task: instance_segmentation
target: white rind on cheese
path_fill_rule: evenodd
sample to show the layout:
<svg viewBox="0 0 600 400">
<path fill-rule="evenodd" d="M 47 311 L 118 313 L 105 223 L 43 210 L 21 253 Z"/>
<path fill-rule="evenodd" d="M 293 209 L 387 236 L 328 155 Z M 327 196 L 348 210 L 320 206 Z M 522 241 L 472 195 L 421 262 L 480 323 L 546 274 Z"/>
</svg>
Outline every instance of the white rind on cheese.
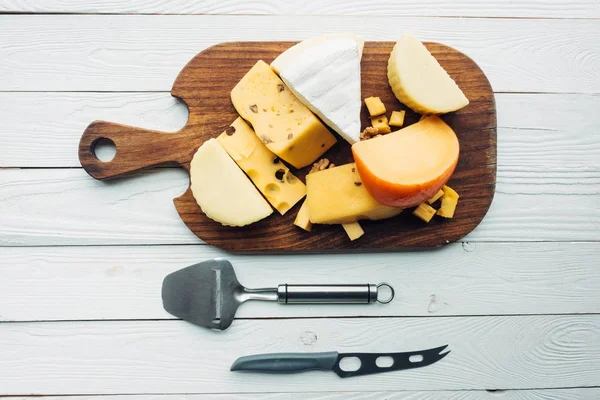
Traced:
<svg viewBox="0 0 600 400">
<path fill-rule="evenodd" d="M 388 78 L 391 88 L 398 100 L 416 112 L 423 114 L 441 114 L 457 110 L 468 105 L 469 101 L 455 82 L 421 42 L 409 34 L 404 34 L 395 45 L 388 62 Z"/>
<path fill-rule="evenodd" d="M 244 226 L 258 221 L 270 215 L 274 211 L 249 179 L 223 149 L 216 139 L 210 139 L 201 145 L 191 161 L 190 168 L 191 191 L 202 211 L 211 219 L 224 225 L 231 226 Z"/>
<path fill-rule="evenodd" d="M 311 38 L 302 41 L 291 47 L 276 58 L 271 64 L 271 66 L 275 72 L 279 74 L 282 69 L 295 63 L 296 59 L 305 49 L 316 46 L 327 41 L 339 39 L 349 39 L 355 41 L 359 52 L 359 58 L 361 58 L 364 46 L 364 39 L 357 35 L 349 33 L 333 33 Z"/>
<path fill-rule="evenodd" d="M 328 35 L 303 42 L 287 50 L 274 61 L 271 66 L 301 102 L 317 115 L 330 127 L 351 144 L 360 140 L 361 122 L 360 123 L 361 92 L 360 63 L 364 41 L 354 35 Z"/>
</svg>

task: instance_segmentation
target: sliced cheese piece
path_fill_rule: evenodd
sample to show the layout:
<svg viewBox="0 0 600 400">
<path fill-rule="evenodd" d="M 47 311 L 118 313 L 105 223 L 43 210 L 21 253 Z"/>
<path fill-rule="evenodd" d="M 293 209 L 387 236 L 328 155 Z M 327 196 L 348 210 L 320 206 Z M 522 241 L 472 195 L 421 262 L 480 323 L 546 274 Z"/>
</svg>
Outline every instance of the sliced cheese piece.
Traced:
<svg viewBox="0 0 600 400">
<path fill-rule="evenodd" d="M 253 67 L 232 90 L 231 95 L 232 103 L 241 117 L 250 122 L 256 134 L 270 150 L 285 161 L 297 168 L 301 168 L 312 163 L 336 143 L 336 139 L 326 126 L 304 105 L 299 101 L 283 82 L 264 61 L 258 61 Z"/>
<path fill-rule="evenodd" d="M 294 221 L 294 225 L 295 225 L 306 231 L 310 232 L 312 229 L 312 224 L 310 220 L 308 209 L 308 206 L 306 201 L 304 201 Z"/>
<path fill-rule="evenodd" d="M 217 139 L 219 143 L 248 176 L 271 205 L 283 215 L 306 195 L 306 189 L 304 183 L 294 176 L 283 162 L 266 147 L 242 118 L 237 118 Z"/>
<path fill-rule="evenodd" d="M 371 119 L 372 127 L 377 129 L 378 130 L 378 134 L 386 134 L 391 132 L 391 128 L 388 124 L 388 120 L 386 116 L 384 115 L 379 115 L 381 116 L 371 117 Z"/>
<path fill-rule="evenodd" d="M 427 223 L 431 220 L 436 213 L 436 210 L 428 204 L 424 203 L 422 203 L 414 210 L 412 214 L 416 216 L 422 220 Z"/>
<path fill-rule="evenodd" d="M 444 193 L 442 189 L 440 189 L 434 196 L 427 200 L 427 201 L 430 205 L 434 203 L 443 196 Z"/>
<path fill-rule="evenodd" d="M 328 36 L 303 42 L 287 50 L 270 64 L 295 95 L 330 127 L 351 144 L 360 139 L 361 124 L 360 119 L 361 97 L 360 63 L 362 52 L 363 41 L 354 35 L 344 36 Z"/>
<path fill-rule="evenodd" d="M 444 185 L 442 189 L 443 190 L 443 194 L 441 202 L 441 206 L 437 213 L 439 215 L 445 218 L 453 218 L 454 214 L 458 201 L 459 197 L 458 193 L 448 186 Z"/>
<path fill-rule="evenodd" d="M 377 202 L 367 191 L 364 187 L 353 163 L 331 168 L 306 175 L 307 191 L 307 201 L 310 219 L 312 223 L 331 224 L 341 224 L 352 223 L 362 219 L 378 220 L 393 217 L 403 211 L 399 208 L 385 206 Z"/>
<path fill-rule="evenodd" d="M 191 161 L 190 168 L 191 191 L 199 206 L 207 216 L 215 221 L 228 226 L 243 226 L 253 223 L 269 216 L 273 210 L 252 183 L 218 143 L 216 139 L 210 139 L 201 145 Z"/>
<path fill-rule="evenodd" d="M 398 127 L 402 127 L 404 123 L 405 115 L 405 110 L 400 110 L 402 111 L 392 111 L 392 113 L 389 121 L 389 125 L 391 126 Z"/>
<path fill-rule="evenodd" d="M 361 226 L 358 222 L 353 222 L 355 223 L 342 224 L 342 226 L 351 241 L 353 241 L 363 236 L 364 232 L 364 231 Z"/>
<path fill-rule="evenodd" d="M 424 45 L 410 34 L 404 34 L 395 45 L 388 62 L 388 78 L 391 88 L 398 100 L 415 111 L 422 114 L 437 114 L 455 111 L 468 105 L 469 101 L 454 81 L 431 54 Z"/>
<path fill-rule="evenodd" d="M 380 115 L 386 114 L 386 110 L 385 106 L 379 97 L 369 97 L 364 99 L 364 101 L 370 116 L 373 117 Z"/>
</svg>

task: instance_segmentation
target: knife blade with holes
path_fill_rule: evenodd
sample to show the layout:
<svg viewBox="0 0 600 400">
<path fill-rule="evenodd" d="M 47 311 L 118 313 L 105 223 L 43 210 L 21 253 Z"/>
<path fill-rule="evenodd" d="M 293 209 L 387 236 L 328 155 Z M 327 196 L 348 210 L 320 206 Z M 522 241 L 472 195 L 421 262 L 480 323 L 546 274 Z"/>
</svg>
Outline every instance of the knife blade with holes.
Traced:
<svg viewBox="0 0 600 400">
<path fill-rule="evenodd" d="M 442 352 L 448 345 L 420 351 L 392 353 L 345 353 L 331 352 L 309 353 L 278 353 L 251 355 L 238 358 L 231 366 L 231 371 L 245 371 L 271 373 L 293 373 L 314 370 L 331 370 L 343 378 L 424 367 L 432 364 L 442 359 L 450 353 L 450 351 Z M 359 367 L 350 369 L 340 365 L 343 360 L 357 358 L 360 363 Z M 391 363 L 384 364 L 383 361 L 391 359 Z"/>
</svg>

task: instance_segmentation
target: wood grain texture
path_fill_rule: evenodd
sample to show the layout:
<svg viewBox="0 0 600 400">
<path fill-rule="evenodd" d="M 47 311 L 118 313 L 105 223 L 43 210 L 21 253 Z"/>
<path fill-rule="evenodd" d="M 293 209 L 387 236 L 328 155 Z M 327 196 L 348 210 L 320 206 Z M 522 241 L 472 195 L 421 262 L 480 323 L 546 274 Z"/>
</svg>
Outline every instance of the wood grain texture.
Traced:
<svg viewBox="0 0 600 400">
<path fill-rule="evenodd" d="M 37 324 L 23 323 L 0 324 L 0 395 L 20 394 L 201 393 L 240 393 L 275 392 L 331 392 L 349 390 L 349 384 L 363 392 L 385 390 L 445 390 L 559 388 L 597 385 L 600 377 L 597 361 L 600 356 L 600 315 L 422 318 L 394 318 L 306 319 L 239 321 L 229 330 L 214 332 L 181 321 L 73 322 Z M 230 373 L 229 366 L 238 356 L 269 352 L 297 352 L 340 351 L 387 352 L 429 348 L 448 343 L 452 353 L 442 361 L 428 367 L 393 373 L 372 375 L 366 378 L 341 379 L 332 373 L 317 371 L 294 375 Z"/>
<path fill-rule="evenodd" d="M 396 290 L 397 299 L 388 305 L 329 305 L 298 307 L 259 302 L 250 302 L 239 308 L 236 314 L 237 319 L 258 318 L 385 316 L 432 316 L 596 313 L 600 311 L 600 270 L 598 266 L 600 247 L 599 243 L 465 243 L 448 245 L 434 252 L 410 252 L 398 254 L 324 255 L 291 256 L 287 257 L 262 255 L 250 257 L 232 255 L 208 246 L 160 246 L 78 247 L 0 248 L 0 282 L 10 282 L 0 293 L 0 321 L 17 321 L 151 319 L 173 319 L 163 309 L 159 293 L 163 278 L 173 271 L 212 257 L 225 257 L 232 261 L 239 279 L 245 286 L 257 288 L 285 283 L 369 283 L 389 282 Z"/>
<path fill-rule="evenodd" d="M 597 400 L 600 395 L 600 388 L 572 388 L 570 389 L 541 389 L 500 391 L 488 390 L 448 391 L 429 390 L 425 391 L 399 391 L 357 392 L 353 391 L 313 393 L 260 393 L 260 399 L 265 400 L 395 400 L 527 400 Z M 43 400 L 253 400 L 257 399 L 257 394 L 238 394 L 234 393 L 218 394 L 193 394 L 188 393 L 184 395 L 178 394 L 170 395 L 166 394 L 156 395 L 149 394 L 139 395 L 124 395 L 58 396 L 46 396 Z M 31 400 L 31 397 L 17 397 L 10 400 Z"/>
<path fill-rule="evenodd" d="M 25 167 L 48 168 L 80 167 L 77 150 L 81 133 L 92 120 L 111 120 L 123 124 L 162 131 L 173 132 L 182 128 L 187 120 L 188 112 L 185 104 L 165 92 L 140 93 L 36 92 L 0 92 L 0 142 L 0 167 Z M 581 166 L 600 167 L 600 114 L 596 112 L 600 107 L 600 95 L 495 93 L 498 116 L 498 158 L 500 166 L 536 166 L 543 165 L 548 167 Z"/>
<path fill-rule="evenodd" d="M 364 15 L 401 16 L 405 15 L 436 16 L 505 17 L 568 18 L 600 18 L 600 6 L 592 0 L 578 0 L 566 2 L 559 0 L 529 0 L 516 2 L 465 0 L 458 1 L 438 0 L 423 2 L 412 0 L 393 1 L 377 0 L 372 1 L 360 0 L 312 0 L 299 3 L 294 0 L 264 0 L 258 1 L 230 0 L 205 0 L 201 1 L 189 0 L 132 0 L 125 2 L 116 1 L 70 0 L 46 0 L 42 2 L 31 0 L 5 0 L 0 5 L 0 11 L 9 12 L 64 13 L 157 14 L 192 14 L 313 15 Z"/>
<path fill-rule="evenodd" d="M 172 199 L 184 192 L 190 179 L 182 169 L 164 168 L 138 174 L 134 177 L 101 182 L 91 179 L 82 169 L 66 169 L 0 170 L 0 246 L 160 244 L 197 244 L 202 242 L 185 227 L 172 204 Z M 592 167 L 573 167 L 549 168 L 540 166 L 499 168 L 495 198 L 487 216 L 477 229 L 462 240 L 469 241 L 501 241 L 505 242 L 538 241 L 600 241 L 600 170 Z"/>
<path fill-rule="evenodd" d="M 362 35 L 367 40 L 395 40 L 408 30 L 421 40 L 442 42 L 468 54 L 482 67 L 496 91 L 521 92 L 600 93 L 600 83 L 596 73 L 600 68 L 600 55 L 596 44 L 600 20 L 496 19 L 456 18 L 429 18 L 382 16 L 352 16 L 333 18 L 329 16 L 157 16 L 5 15 L 0 17 L 2 32 L 0 36 L 0 91 L 168 91 L 182 66 L 196 54 L 214 44 L 226 41 L 245 41 L 298 40 L 325 33 L 352 32 Z"/>
<path fill-rule="evenodd" d="M 435 43 L 426 43 L 427 48 L 455 80 L 470 101 L 467 107 L 443 117 L 456 133 L 461 146 L 458 164 L 449 184 L 461 194 L 461 204 L 452 220 L 437 218 L 428 224 L 423 224 L 406 211 L 397 217 L 380 221 L 366 221 L 361 223 L 366 233 L 360 240 L 351 241 L 335 226 L 315 226 L 311 232 L 298 229 L 293 223 L 298 206 L 284 216 L 274 215 L 246 227 L 232 228 L 211 220 L 201 210 L 189 189 L 174 201 L 177 211 L 188 228 L 206 243 L 234 252 L 277 251 L 321 251 L 361 249 L 399 249 L 413 247 L 437 247 L 459 239 L 474 229 L 484 217 L 492 201 L 496 175 L 496 117 L 494 95 L 483 71 L 467 56 L 449 47 Z M 187 124 L 178 132 L 167 134 L 100 121 L 91 123 L 83 133 L 79 147 L 79 158 L 84 169 L 93 177 L 99 179 L 113 178 L 158 165 L 177 164 L 188 170 L 192 156 L 203 142 L 220 134 L 238 117 L 230 99 L 230 91 L 259 59 L 270 62 L 290 46 L 290 42 L 237 42 L 217 45 L 199 54 L 185 66 L 173 85 L 172 94 L 186 103 L 189 113 Z M 366 42 L 361 65 L 362 97 L 379 96 L 389 110 L 406 109 L 395 97 L 387 84 L 387 62 L 394 42 Z M 339 166 L 353 161 L 349 144 L 339 139 L 337 144 L 323 155 Z M 95 143 L 104 138 L 112 139 L 117 149 L 115 158 L 109 162 L 101 162 L 93 153 Z M 419 116 L 407 108 L 406 124 L 410 125 L 418 120 Z M 362 127 L 370 126 L 368 113 L 364 105 L 361 113 Z M 303 180 L 311 166 L 294 173 Z"/>
</svg>

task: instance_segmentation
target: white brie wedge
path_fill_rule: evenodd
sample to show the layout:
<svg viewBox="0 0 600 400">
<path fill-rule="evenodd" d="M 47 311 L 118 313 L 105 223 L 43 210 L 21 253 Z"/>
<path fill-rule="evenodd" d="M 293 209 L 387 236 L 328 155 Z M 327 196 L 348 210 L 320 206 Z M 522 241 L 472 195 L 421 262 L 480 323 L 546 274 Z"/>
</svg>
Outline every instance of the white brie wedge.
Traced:
<svg viewBox="0 0 600 400">
<path fill-rule="evenodd" d="M 334 34 L 306 40 L 288 49 L 272 62 L 271 66 L 301 102 L 346 140 L 352 144 L 360 140 L 360 125 L 361 93 L 360 64 L 364 42 L 359 36 L 347 34 Z"/>
</svg>

